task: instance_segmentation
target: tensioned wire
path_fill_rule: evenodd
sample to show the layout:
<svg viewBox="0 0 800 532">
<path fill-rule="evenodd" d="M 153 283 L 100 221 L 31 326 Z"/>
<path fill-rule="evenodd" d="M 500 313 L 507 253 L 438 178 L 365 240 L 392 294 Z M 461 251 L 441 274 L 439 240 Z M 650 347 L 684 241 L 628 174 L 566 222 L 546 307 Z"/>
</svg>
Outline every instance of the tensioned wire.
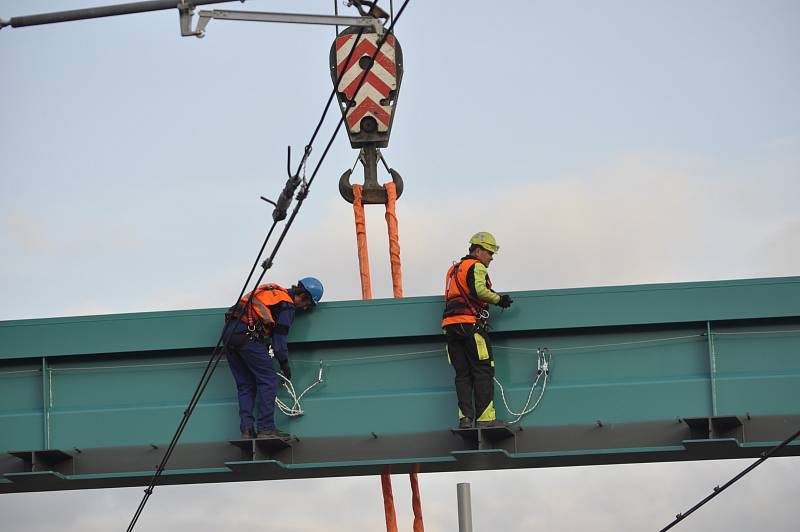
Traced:
<svg viewBox="0 0 800 532">
<path fill-rule="evenodd" d="M 294 364 L 308 364 L 317 365 L 321 363 L 328 365 L 361 361 L 379 360 L 417 355 L 444 354 L 444 348 L 437 349 L 355 357 L 313 360 L 293 360 Z M 561 352 L 624 346 L 705 337 L 707 333 L 700 333 L 692 335 L 684 335 L 642 340 L 611 343 L 570 346 L 551 348 L 546 348 L 549 352 Z M 197 365 L 204 364 L 204 361 L 191 361 L 187 362 L 174 362 L 126 365 L 55 367 L 50 368 L 53 372 L 126 369 Z M 714 331 L 711 335 L 738 335 L 800 333 L 800 329 L 795 330 L 747 331 L 724 333 Z M 505 349 L 510 351 L 537 352 L 544 348 L 514 347 L 494 344 L 492 349 Z M 2 375 L 25 373 L 36 373 L 41 371 L 40 368 L 25 370 L 14 370 L 0 373 Z"/>
<path fill-rule="evenodd" d="M 220 346 L 226 343 L 223 331 L 198 385 L 160 464 L 157 468 L 126 531 L 132 531 L 171 455 L 191 415 L 216 368 L 222 356 Z M 297 203 L 272 252 L 262 265 L 262 272 L 255 283 L 254 290 L 259 285 L 274 259 L 302 205 L 316 176 L 334 141 L 345 119 L 344 112 L 315 168 L 309 181 L 301 184 L 301 189 L 297 196 Z M 369 65 L 365 70 L 353 94 L 353 100 L 366 80 L 368 74 L 387 37 L 392 34 L 394 26 L 401 16 L 410 0 L 405 0 L 383 38 L 380 39 Z M 315 129 L 310 142 L 306 147 L 296 175 L 303 169 L 311 152 L 311 145 L 319 130 L 345 72 L 343 68 L 337 79 L 322 116 Z M 240 300 L 271 235 L 278 221 L 274 221 L 271 227 L 237 302 Z M 344 65 L 348 65 L 359 39 L 356 38 Z M 363 32 L 363 27 L 359 32 L 359 38 Z"/>
<path fill-rule="evenodd" d="M 498 386 L 503 403 L 509 413 L 517 418 L 510 422 L 515 423 L 534 410 L 540 403 L 546 390 L 549 377 L 549 367 L 551 363 L 553 351 L 574 351 L 645 344 L 703 337 L 706 333 L 701 334 L 673 336 L 643 340 L 549 348 L 530 348 L 493 345 L 493 349 L 504 349 L 520 352 L 536 352 L 539 356 L 539 369 L 529 391 L 525 404 L 518 413 L 510 406 L 502 383 L 495 376 L 494 381 Z M 312 360 L 296 360 L 295 364 L 305 364 L 320 365 L 317 379 L 304 389 L 301 393 L 297 394 L 292 383 L 280 375 L 291 401 L 291 405 L 283 402 L 280 398 L 276 398 L 276 404 L 285 415 L 293 417 L 305 414 L 301 404 L 303 397 L 324 382 L 323 375 L 325 367 L 358 362 L 379 362 L 402 357 L 442 355 L 445 351 L 441 348 L 436 349 L 344 358 Z M 193 361 L 191 362 L 179 362 L 127 365 L 49 368 L 53 372 L 128 369 L 198 365 L 203 361 Z M 798 333 L 800 330 L 773 330 L 771 331 L 739 331 L 732 333 L 711 333 L 714 334 L 736 334 L 734 335 Z M 529 407 L 534 391 L 541 379 L 542 387 L 533 405 Z M 1 374 L 37 373 L 40 369 L 31 369 L 0 373 Z"/>
<path fill-rule="evenodd" d="M 678 513 L 673 521 L 659 531 L 664 532 L 672 528 L 734 483 L 761 464 L 778 451 L 789 444 L 800 436 L 800 429 L 783 441 L 769 450 L 761 453 L 760 458 L 723 485 L 714 487 L 712 493 L 685 512 Z"/>
<path fill-rule="evenodd" d="M 515 412 L 508 403 L 503 385 L 496 377 L 495 381 L 500 389 L 501 397 L 508 412 L 517 417 L 516 422 L 523 416 L 533 411 L 539 403 L 546 388 L 549 372 L 549 366 L 552 355 L 548 356 L 546 363 L 542 364 L 543 352 L 565 351 L 624 346 L 702 337 L 702 334 L 665 337 L 645 340 L 549 348 L 530 348 L 493 345 L 493 349 L 505 349 L 513 351 L 534 352 L 540 355 L 540 369 L 528 395 L 525 405 L 520 412 Z M 445 354 L 443 348 L 412 351 L 406 352 L 331 359 L 309 360 L 295 360 L 294 364 L 308 364 L 321 366 L 317 379 L 298 395 L 291 382 L 284 378 L 284 385 L 292 402 L 292 407 L 277 398 L 276 403 L 284 414 L 291 417 L 302 415 L 303 411 L 300 401 L 304 396 L 323 382 L 324 367 L 331 367 L 341 364 L 372 361 L 379 362 L 401 357 L 406 358 L 420 355 L 429 356 Z M 86 371 L 147 368 L 152 367 L 172 367 L 200 365 L 203 361 L 191 361 L 187 362 L 174 362 L 126 365 L 56 367 L 50 368 L 52 372 Z M 528 409 L 533 391 L 544 374 L 544 380 L 540 394 L 532 407 Z M 37 372 L 41 370 L 22 370 L 19 372 Z M 779 333 L 786 331 L 759 331 Z"/>
</svg>

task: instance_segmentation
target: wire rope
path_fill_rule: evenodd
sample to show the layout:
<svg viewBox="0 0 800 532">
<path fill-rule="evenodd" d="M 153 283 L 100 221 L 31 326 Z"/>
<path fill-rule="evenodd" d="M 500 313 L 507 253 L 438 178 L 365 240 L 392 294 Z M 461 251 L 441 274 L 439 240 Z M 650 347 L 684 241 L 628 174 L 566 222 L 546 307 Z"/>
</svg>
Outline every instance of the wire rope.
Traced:
<svg viewBox="0 0 800 532">
<path fill-rule="evenodd" d="M 761 457 L 755 462 L 734 477 L 722 486 L 715 486 L 711 494 L 706 497 L 694 506 L 685 512 L 677 514 L 675 519 L 665 527 L 659 531 L 664 532 L 670 529 L 683 520 L 741 478 L 765 461 L 780 449 L 788 445 L 794 440 L 800 437 L 800 430 L 798 430 L 782 442 L 768 451 L 761 453 Z"/>
<path fill-rule="evenodd" d="M 537 374 L 531 386 L 524 406 L 519 412 L 515 412 L 510 406 L 507 400 L 504 388 L 500 381 L 495 377 L 493 377 L 494 382 L 498 385 L 503 403 L 509 413 L 517 418 L 509 422 L 510 425 L 518 422 L 526 415 L 534 411 L 541 401 L 546 389 L 549 376 L 549 371 L 552 360 L 552 354 L 549 349 L 545 348 L 537 348 L 538 360 Z M 539 395 L 533 405 L 529 407 L 535 388 L 543 376 L 543 380 Z"/>
<path fill-rule="evenodd" d="M 188 421 L 219 363 L 223 353 L 220 347 L 226 343 L 225 334 L 223 330 L 186 410 L 171 441 L 148 486 L 144 491 L 144 495 L 127 528 L 127 532 L 132 532 L 141 514 L 169 460 Z M 275 257 L 302 205 L 316 176 L 332 145 L 345 119 L 343 114 L 314 169 L 309 181 L 301 183 L 301 188 L 297 195 L 297 202 L 268 259 L 262 263 L 262 271 L 255 283 L 255 288 L 259 285 L 267 271 L 273 263 Z M 344 74 L 344 69 L 339 77 L 324 109 L 323 114 L 315 129 L 300 161 L 296 175 L 305 167 L 314 140 L 320 129 L 337 89 L 341 78 Z M 405 0 L 384 36 L 379 41 L 371 61 L 354 92 L 354 99 L 363 85 L 370 70 L 388 35 L 392 34 L 395 25 L 410 0 Z M 274 220 L 237 301 L 240 300 L 264 250 L 278 222 Z M 347 61 L 352 57 L 358 41 L 356 38 Z M 359 37 L 363 32 L 363 27 L 359 32 Z"/>
</svg>

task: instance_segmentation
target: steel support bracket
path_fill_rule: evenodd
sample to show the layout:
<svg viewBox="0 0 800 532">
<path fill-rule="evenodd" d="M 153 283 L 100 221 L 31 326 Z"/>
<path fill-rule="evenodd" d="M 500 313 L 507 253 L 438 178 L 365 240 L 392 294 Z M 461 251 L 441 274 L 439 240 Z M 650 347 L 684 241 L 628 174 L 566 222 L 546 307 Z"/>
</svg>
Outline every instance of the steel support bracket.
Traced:
<svg viewBox="0 0 800 532">
<path fill-rule="evenodd" d="M 27 451 L 12 451 L 7 454 L 17 457 L 22 460 L 24 473 L 46 472 L 50 471 L 62 474 L 70 474 L 74 473 L 74 464 L 72 455 L 60 450 L 51 449 L 47 450 Z"/>
<path fill-rule="evenodd" d="M 730 438 L 734 438 L 741 442 L 743 438 L 742 429 L 743 423 L 742 418 L 735 416 L 714 416 L 712 417 L 686 418 L 682 419 L 690 429 L 693 440 L 711 439 L 712 440 Z"/>
<path fill-rule="evenodd" d="M 202 37 L 203 35 L 191 29 L 193 15 L 195 6 L 190 2 L 184 0 L 180 0 L 177 6 L 179 14 L 179 19 L 181 34 L 181 36 L 193 36 Z"/>
<path fill-rule="evenodd" d="M 254 461 L 269 460 L 273 458 L 274 453 L 287 449 L 291 447 L 291 438 L 270 437 L 264 438 L 237 440 L 233 440 L 229 441 L 230 444 L 242 450 L 242 458 L 245 460 Z"/>
<path fill-rule="evenodd" d="M 357 17 L 308 14 L 222 10 L 203 10 L 198 13 L 198 22 L 195 30 L 190 29 L 193 12 L 193 7 L 191 3 L 182 1 L 179 7 L 182 36 L 194 36 L 201 38 L 205 36 L 205 29 L 211 19 L 282 23 L 345 26 L 351 26 L 372 28 L 378 35 L 383 35 L 386 30 L 381 20 L 377 18 L 366 16 Z"/>
</svg>

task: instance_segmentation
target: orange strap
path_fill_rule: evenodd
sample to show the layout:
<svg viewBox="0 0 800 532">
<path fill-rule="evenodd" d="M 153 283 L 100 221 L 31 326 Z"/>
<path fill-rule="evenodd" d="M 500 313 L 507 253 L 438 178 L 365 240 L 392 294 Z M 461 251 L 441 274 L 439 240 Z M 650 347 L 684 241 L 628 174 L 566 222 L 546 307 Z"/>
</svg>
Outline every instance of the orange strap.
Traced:
<svg viewBox="0 0 800 532">
<path fill-rule="evenodd" d="M 386 466 L 381 476 L 382 490 L 383 494 L 386 528 L 388 532 L 398 532 L 392 489 L 391 479 L 390 474 L 391 470 L 391 466 Z"/>
<path fill-rule="evenodd" d="M 362 299 L 372 299 L 370 274 L 364 209 L 362 201 L 363 185 L 353 184 L 352 188 L 354 196 L 353 206 L 354 210 L 357 242 L 359 267 L 362 292 Z"/>
<path fill-rule="evenodd" d="M 390 259 L 393 290 L 393 294 L 395 298 L 403 298 L 402 280 L 398 226 L 396 211 L 396 187 L 394 182 L 390 182 L 383 185 L 387 192 L 387 200 L 385 217 L 388 229 Z"/>
<path fill-rule="evenodd" d="M 386 466 L 381 475 L 381 480 L 384 505 L 385 519 L 387 532 L 398 532 L 391 480 L 391 466 Z M 417 475 L 419 471 L 419 464 L 416 464 L 409 474 L 412 492 L 412 507 L 414 515 L 413 532 L 424 532 L 424 526 L 421 507 L 421 503 L 418 479 Z"/>
<path fill-rule="evenodd" d="M 384 185 L 387 192 L 387 200 L 385 217 L 388 229 L 391 270 L 394 297 L 399 298 L 403 296 L 398 226 L 396 212 L 396 187 L 392 181 Z M 362 299 L 372 299 L 368 251 L 366 232 L 365 215 L 363 204 L 363 186 L 355 184 L 352 187 L 354 197 L 353 204 L 355 220 L 359 267 L 362 291 Z M 386 466 L 381 476 L 385 518 L 387 532 L 398 532 L 391 480 L 391 466 Z M 412 493 L 412 505 L 414 516 L 413 532 L 424 532 L 417 474 L 419 467 L 418 463 L 410 474 Z"/>
<path fill-rule="evenodd" d="M 424 532 L 424 528 L 421 505 L 421 501 L 419 489 L 419 485 L 417 475 L 419 471 L 419 464 L 415 464 L 414 468 L 410 474 L 410 480 L 412 492 L 412 507 L 414 515 L 413 532 Z"/>
</svg>

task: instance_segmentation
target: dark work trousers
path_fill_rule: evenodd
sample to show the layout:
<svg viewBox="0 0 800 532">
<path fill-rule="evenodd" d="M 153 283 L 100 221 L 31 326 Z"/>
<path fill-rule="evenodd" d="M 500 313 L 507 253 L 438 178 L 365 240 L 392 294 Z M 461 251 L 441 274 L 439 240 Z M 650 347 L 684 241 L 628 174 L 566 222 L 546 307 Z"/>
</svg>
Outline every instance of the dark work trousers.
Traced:
<svg viewBox="0 0 800 532">
<path fill-rule="evenodd" d="M 241 432 L 246 432 L 257 427 L 258 432 L 275 429 L 274 413 L 278 379 L 272 360 L 268 352 L 268 344 L 251 340 L 246 337 L 247 326 L 239 320 L 232 320 L 225 325 L 224 337 L 227 341 L 226 354 L 230 369 L 237 386 Z M 254 406 L 256 406 L 258 416 L 257 423 L 254 423 Z"/>
<path fill-rule="evenodd" d="M 459 417 L 466 417 L 476 421 L 476 411 L 478 421 L 488 421 L 496 419 L 496 415 L 493 403 L 493 380 L 495 372 L 492 351 L 487 332 L 482 329 L 475 329 L 473 324 L 455 324 L 444 327 L 449 359 L 455 371 L 455 386 L 458 400 L 459 412 Z"/>
</svg>

